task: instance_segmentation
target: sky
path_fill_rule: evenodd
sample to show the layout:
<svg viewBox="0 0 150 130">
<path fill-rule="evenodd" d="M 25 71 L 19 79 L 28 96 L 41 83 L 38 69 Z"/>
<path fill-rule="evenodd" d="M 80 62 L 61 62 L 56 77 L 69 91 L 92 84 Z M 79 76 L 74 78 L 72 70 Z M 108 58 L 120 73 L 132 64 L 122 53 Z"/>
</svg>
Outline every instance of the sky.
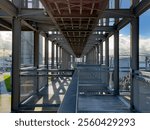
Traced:
<svg viewBox="0 0 150 130">
<path fill-rule="evenodd" d="M 140 36 L 139 43 L 140 48 L 139 52 L 140 50 L 140 55 L 145 55 L 143 54 L 150 55 L 150 9 L 148 10 L 139 17 L 140 21 L 139 22 L 140 25 L 139 30 Z M 119 31 L 120 35 L 120 41 L 119 45 L 120 43 L 119 49 L 120 47 L 120 55 L 125 55 L 123 54 L 129 55 L 130 53 L 130 24 L 128 24 L 128 25 L 124 27 L 124 28 Z M 113 55 L 113 37 L 111 37 L 110 40 L 110 55 Z"/>
<path fill-rule="evenodd" d="M 139 31 L 140 29 L 140 36 L 149 37 L 150 37 L 150 9 L 148 10 L 143 14 L 140 16 L 140 21 L 139 22 L 140 26 Z M 120 33 L 127 35 L 131 34 L 130 33 L 130 29 L 129 31 L 130 27 L 130 24 L 127 25 L 127 26 L 120 31 Z"/>
<path fill-rule="evenodd" d="M 150 37 L 150 8 L 149 10 L 145 12 L 145 13 L 140 16 L 140 35 L 146 37 Z"/>
<path fill-rule="evenodd" d="M 0 32 L 0 57 L 3 56 L 7 56 L 11 55 L 11 54 L 12 50 L 11 52 L 12 48 L 12 36 L 10 32 L 8 32 L 2 31 L 4 32 Z"/>
</svg>

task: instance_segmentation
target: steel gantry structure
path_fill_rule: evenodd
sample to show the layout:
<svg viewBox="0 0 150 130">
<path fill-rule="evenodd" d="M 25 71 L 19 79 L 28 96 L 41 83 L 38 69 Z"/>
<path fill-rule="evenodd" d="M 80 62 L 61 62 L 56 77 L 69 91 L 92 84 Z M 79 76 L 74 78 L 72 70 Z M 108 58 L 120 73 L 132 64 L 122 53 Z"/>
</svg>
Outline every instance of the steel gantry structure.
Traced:
<svg viewBox="0 0 150 130">
<path fill-rule="evenodd" d="M 26 107 L 28 109 L 34 106 L 41 106 L 36 104 L 37 100 L 30 103 L 28 101 L 36 97 L 40 93 L 43 86 L 48 86 L 49 78 L 51 76 L 53 81 L 54 77 L 65 76 L 72 76 L 72 68 L 85 68 L 76 65 L 76 59 L 81 58 L 84 64 L 88 64 L 97 65 L 93 68 L 98 68 L 102 69 L 104 64 L 106 73 L 106 76 L 105 74 L 107 87 L 109 86 L 109 45 L 109 38 L 114 35 L 114 66 L 113 70 L 114 84 L 113 92 L 107 92 L 110 94 L 117 96 L 119 95 L 119 31 L 128 24 L 130 23 L 131 27 L 131 42 L 130 46 L 131 50 L 130 54 L 131 60 L 131 87 L 130 106 L 131 110 L 145 111 L 139 108 L 139 104 L 137 104 L 136 97 L 137 96 L 135 92 L 137 88 L 134 86 L 137 74 L 139 70 L 139 16 L 150 8 L 150 0 L 131 0 L 131 6 L 128 8 L 121 8 L 120 6 L 121 0 L 45 0 L 0 0 L 0 31 L 12 31 L 12 97 L 12 112 L 16 112 L 23 111 Z M 24 49 L 22 44 L 22 32 L 33 32 L 33 64 L 30 66 L 23 66 L 21 56 L 22 52 Z M 40 39 L 39 35 L 45 38 L 44 43 L 45 44 L 43 48 L 45 57 L 43 67 L 40 66 Z M 72 81 L 71 85 L 78 86 L 75 82 L 78 79 L 75 77 L 80 75 L 75 71 Z M 105 59 L 103 59 L 103 44 L 105 41 Z M 48 107 L 55 107 L 59 104 L 47 104 Z M 79 88 L 73 91 L 77 93 L 78 99 L 81 92 L 77 92 Z M 60 108 L 60 112 L 63 111 L 63 104 Z M 87 71 L 91 71 L 86 65 Z M 49 53 L 51 53 L 51 60 L 49 57 Z M 28 86 L 29 84 L 30 88 L 23 88 Z M 66 93 L 65 97 L 69 98 Z M 78 107 L 74 107 L 74 109 Z"/>
</svg>

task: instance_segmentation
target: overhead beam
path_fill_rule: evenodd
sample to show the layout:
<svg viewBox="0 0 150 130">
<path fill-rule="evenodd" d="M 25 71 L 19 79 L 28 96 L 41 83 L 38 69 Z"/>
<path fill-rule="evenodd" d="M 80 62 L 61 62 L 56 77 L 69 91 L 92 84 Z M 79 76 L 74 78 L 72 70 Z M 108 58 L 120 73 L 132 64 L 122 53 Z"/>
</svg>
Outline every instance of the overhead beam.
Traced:
<svg viewBox="0 0 150 130">
<path fill-rule="evenodd" d="M 60 34 L 48 34 L 48 36 L 63 36 L 63 35 L 59 33 Z"/>
<path fill-rule="evenodd" d="M 51 34 L 53 35 L 48 35 L 49 40 L 50 39 L 59 38 L 63 38 L 63 35 L 61 34 Z"/>
<path fill-rule="evenodd" d="M 106 10 L 102 12 L 101 18 L 129 18 L 134 17 L 134 15 L 132 11 L 133 10 L 127 9 L 106 9 Z M 91 14 L 93 15 L 86 13 L 84 13 L 83 15 L 83 13 L 79 15 L 75 14 L 69 14 L 68 16 L 68 13 L 64 14 L 64 13 L 60 15 L 54 15 L 54 18 L 95 18 L 99 17 L 95 14 Z"/>
<path fill-rule="evenodd" d="M 107 32 L 114 31 L 114 26 L 97 26 L 95 29 L 95 31 L 106 31 Z"/>
<path fill-rule="evenodd" d="M 13 18 L 8 14 L 4 11 L 5 10 L 0 9 L 0 18 L 8 18 L 6 19 L 10 18 L 8 19 Z"/>
<path fill-rule="evenodd" d="M 0 7 L 0 8 L 12 17 L 14 17 L 18 15 L 18 10 L 16 6 L 14 4 L 7 0 L 1 0 Z M 33 30 L 33 31 L 37 31 L 37 29 L 30 25 L 27 21 L 23 20 L 20 21 L 29 28 Z"/>
<path fill-rule="evenodd" d="M 12 16 L 16 16 L 17 14 L 17 9 L 14 4 L 13 4 L 8 0 L 1 0 L 0 3 L 0 8 L 7 13 Z"/>
<path fill-rule="evenodd" d="M 134 15 L 132 11 L 133 10 L 127 9 L 106 9 L 102 14 L 101 18 L 129 18 L 134 17 Z"/>
<path fill-rule="evenodd" d="M 139 16 L 140 15 L 150 8 L 150 0 L 143 0 L 133 9 L 136 16 Z"/>
<path fill-rule="evenodd" d="M 42 25 L 42 26 L 38 24 L 37 23 L 38 30 L 46 32 L 48 32 L 56 29 L 52 26 L 51 28 L 51 25 L 47 26 Z"/>
<path fill-rule="evenodd" d="M 90 0 L 88 0 L 84 1 L 84 0 L 81 2 L 84 3 L 89 3 L 87 4 L 92 3 L 94 2 Z M 72 3 L 79 3 L 79 1 L 77 0 L 71 0 Z M 62 3 L 62 0 L 55 0 L 56 1 L 54 2 L 61 3 Z M 68 3 L 68 0 L 64 0 L 63 3 Z M 54 1 L 54 0 L 49 0 L 49 2 L 53 3 Z M 99 1 L 100 0 L 95 0 L 95 3 L 98 3 Z"/>
<path fill-rule="evenodd" d="M 115 24 L 115 27 L 114 28 L 119 31 L 120 30 L 128 24 L 130 23 L 131 19 L 126 18 L 126 19 L 121 20 L 119 23 Z M 107 38 L 111 37 L 114 33 L 114 31 L 110 32 L 109 33 L 107 36 Z"/>
<path fill-rule="evenodd" d="M 125 19 L 121 20 L 116 26 L 116 29 L 119 30 L 126 26 L 126 25 L 130 23 L 131 20 L 129 19 Z"/>
<path fill-rule="evenodd" d="M 72 27 L 72 25 L 69 24 L 69 22 L 65 24 L 59 23 L 58 24 L 62 27 L 63 26 L 68 27 Z M 80 25 L 78 24 L 80 23 L 73 23 L 73 26 L 78 26 L 77 27 L 81 26 L 81 25 L 85 27 L 86 25 L 87 27 L 87 23 L 83 23 Z M 92 23 L 88 23 L 89 27 L 91 25 L 95 25 Z"/>
<path fill-rule="evenodd" d="M 70 1 L 68 0 L 67 3 L 68 1 L 68 6 L 69 14 L 71 14 L 71 10 Z"/>
<path fill-rule="evenodd" d="M 61 31 L 64 32 L 90 32 L 93 31 L 88 29 L 86 30 L 79 29 L 81 30 L 77 29 L 68 30 L 70 29 L 65 29 Z"/>
<path fill-rule="evenodd" d="M 148 0 L 144 0 L 146 1 L 142 1 L 133 9 L 134 11 L 135 16 L 139 16 L 140 15 L 148 9 L 150 8 L 150 1 Z M 127 18 L 122 20 L 116 25 L 117 30 L 119 30 L 126 26 L 126 25 L 130 23 L 131 19 Z"/>
<path fill-rule="evenodd" d="M 0 27 L 0 31 L 11 31 L 1 26 Z"/>
<path fill-rule="evenodd" d="M 34 27 L 27 22 L 28 21 L 22 20 L 21 23 L 23 24 L 34 31 L 37 31 L 36 27 Z"/>
<path fill-rule="evenodd" d="M 85 36 L 81 37 L 83 36 L 68 36 L 65 38 L 71 38 L 75 39 L 82 38 L 87 38 Z"/>
<path fill-rule="evenodd" d="M 2 19 L 0 19 L 0 26 L 8 30 L 12 30 L 12 25 L 4 20 Z"/>
<path fill-rule="evenodd" d="M 51 20 L 49 16 L 47 14 L 44 9 L 21 9 L 21 10 L 18 16 L 24 18 L 28 19 L 26 18 L 31 19 L 37 19 L 41 20 L 41 19 L 45 20 L 49 20 L 50 21 Z"/>
<path fill-rule="evenodd" d="M 62 41 L 63 37 L 59 36 L 49 36 L 48 38 L 52 40 L 58 39 L 59 38 L 60 40 L 60 37 Z"/>
<path fill-rule="evenodd" d="M 97 15 L 93 14 L 94 15 L 84 14 L 79 14 L 81 15 L 73 14 L 68 14 L 70 15 L 66 14 L 61 14 L 63 15 L 54 15 L 55 18 L 80 18 L 78 19 L 82 18 L 80 19 L 85 18 L 93 18 L 93 19 L 97 18 Z"/>
<path fill-rule="evenodd" d="M 89 39 L 98 38 L 106 39 L 105 38 L 107 37 L 103 34 L 94 34 L 90 35 Z"/>
</svg>

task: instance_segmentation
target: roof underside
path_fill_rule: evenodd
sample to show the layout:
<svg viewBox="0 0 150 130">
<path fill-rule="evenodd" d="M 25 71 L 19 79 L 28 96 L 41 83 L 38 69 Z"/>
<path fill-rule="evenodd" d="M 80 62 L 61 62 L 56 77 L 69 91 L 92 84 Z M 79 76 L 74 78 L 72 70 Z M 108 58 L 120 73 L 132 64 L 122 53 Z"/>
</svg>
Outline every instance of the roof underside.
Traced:
<svg viewBox="0 0 150 130">
<path fill-rule="evenodd" d="M 108 4 L 108 0 L 41 0 L 48 14 L 51 18 L 61 33 L 66 39 L 66 40 L 69 44 L 77 57 L 80 57 L 87 43 L 89 37 L 92 33 L 96 27 L 98 23 L 98 21 L 101 15 L 106 8 Z"/>
</svg>

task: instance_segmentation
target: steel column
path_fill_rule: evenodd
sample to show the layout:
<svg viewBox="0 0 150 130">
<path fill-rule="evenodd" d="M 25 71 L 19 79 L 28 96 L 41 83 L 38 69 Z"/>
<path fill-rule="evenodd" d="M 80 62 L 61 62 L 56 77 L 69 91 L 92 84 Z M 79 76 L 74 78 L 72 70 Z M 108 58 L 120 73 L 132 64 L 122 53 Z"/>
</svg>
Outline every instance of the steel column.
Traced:
<svg viewBox="0 0 150 130">
<path fill-rule="evenodd" d="M 38 32 L 34 32 L 34 65 L 37 69 L 39 66 L 39 33 Z"/>
<path fill-rule="evenodd" d="M 59 66 L 61 69 L 62 59 L 62 47 L 60 45 L 59 50 Z"/>
<path fill-rule="evenodd" d="M 95 60 L 95 54 L 94 50 L 95 52 L 95 47 L 93 47 L 92 52 L 92 64 L 94 64 Z"/>
<path fill-rule="evenodd" d="M 67 69 L 70 69 L 71 67 L 71 56 L 68 52 L 67 55 L 67 61 L 68 65 L 67 63 Z"/>
<path fill-rule="evenodd" d="M 91 64 L 91 49 L 88 53 L 88 63 Z"/>
<path fill-rule="evenodd" d="M 97 54 L 96 61 L 97 59 L 97 64 L 99 64 L 99 44 L 96 45 L 97 50 Z"/>
<path fill-rule="evenodd" d="M 106 78 L 107 80 L 106 81 L 108 84 L 108 88 L 109 86 L 109 76 L 110 78 L 109 74 L 110 76 L 109 71 L 109 38 L 106 38 L 105 45 L 105 65 L 107 68 L 107 70 L 106 75 L 107 73 Z"/>
<path fill-rule="evenodd" d="M 97 64 L 97 47 L 95 45 L 94 50 L 94 64 Z"/>
<path fill-rule="evenodd" d="M 39 33 L 38 32 L 34 32 L 34 68 L 35 66 L 37 70 L 39 66 Z M 39 92 L 38 83 L 38 77 L 34 77 L 36 78 L 35 81 L 35 90 L 34 91 L 38 93 Z M 35 73 L 38 74 L 38 72 Z"/>
<path fill-rule="evenodd" d="M 131 90 L 130 109 L 133 110 L 135 109 L 134 104 L 134 86 L 133 88 L 134 72 L 137 70 L 139 70 L 139 18 L 138 16 L 136 17 L 131 19 L 131 26 L 130 30 L 131 36 L 130 53 L 130 59 L 131 57 L 130 62 L 132 63 L 130 63 L 132 71 L 131 74 L 131 81 L 132 85 L 131 86 Z M 138 4 L 139 0 L 132 0 L 132 8 L 133 8 Z"/>
<path fill-rule="evenodd" d="M 58 54 L 59 56 L 58 51 L 58 47 L 59 47 L 57 43 L 56 45 L 56 67 L 58 70 L 58 61 L 59 63 L 58 58 Z"/>
<path fill-rule="evenodd" d="M 49 57 L 49 44 L 47 36 L 45 39 L 45 62 L 46 68 L 48 68 L 48 64 L 50 63 L 48 63 Z"/>
<path fill-rule="evenodd" d="M 65 50 L 62 48 L 62 68 L 64 69 L 65 68 L 66 56 Z"/>
<path fill-rule="evenodd" d="M 119 95 L 119 31 L 117 30 L 115 30 L 114 35 L 114 95 Z M 115 0 L 115 9 L 119 9 L 119 0 Z M 115 19 L 115 20 L 116 25 L 119 21 L 119 19 Z"/>
<path fill-rule="evenodd" d="M 21 20 L 16 18 L 13 18 L 12 23 L 13 27 L 12 34 L 12 43 L 13 41 L 12 48 L 12 88 L 11 109 L 12 112 L 16 112 L 19 111 L 20 97 L 20 69 L 21 65 L 20 61 L 21 53 Z"/>
<path fill-rule="evenodd" d="M 91 64 L 94 64 L 94 48 L 92 48 L 91 55 Z"/>
<path fill-rule="evenodd" d="M 64 63 L 65 67 L 64 65 L 65 69 L 67 69 L 67 64 L 68 66 L 67 61 L 68 63 L 68 58 L 66 50 L 64 50 Z"/>
<path fill-rule="evenodd" d="M 86 55 L 87 59 L 86 57 L 86 63 L 89 64 L 89 53 L 87 53 Z"/>
<path fill-rule="evenodd" d="M 92 54 L 92 64 L 95 64 L 95 47 L 93 47 Z"/>
<path fill-rule="evenodd" d="M 114 95 L 119 95 L 119 31 L 115 30 L 117 31 L 114 33 Z"/>
<path fill-rule="evenodd" d="M 104 64 L 103 63 L 103 43 L 100 43 L 100 65 Z"/>
<path fill-rule="evenodd" d="M 131 94 L 131 101 L 130 99 L 131 103 L 130 101 L 131 105 L 131 109 L 134 109 L 134 90 L 133 86 L 134 72 L 137 70 L 139 70 L 139 19 L 138 17 L 133 19 L 132 18 L 131 25 L 131 48 L 130 46 L 131 50 L 131 63 L 132 75 L 132 79 Z"/>
<path fill-rule="evenodd" d="M 45 63 L 47 71 L 49 68 L 49 44 L 48 39 L 49 38 L 45 37 Z M 48 85 L 48 77 L 46 77 L 47 83 L 47 87 Z M 48 70 L 47 73 L 48 75 Z"/>
<path fill-rule="evenodd" d="M 88 59 L 90 65 L 91 63 L 91 50 L 88 54 L 89 59 L 88 57 L 89 61 Z"/>
<path fill-rule="evenodd" d="M 51 45 L 51 68 L 54 69 L 54 59 L 55 61 L 54 56 L 54 42 L 52 42 Z"/>
<path fill-rule="evenodd" d="M 109 38 L 106 38 L 105 45 L 105 64 L 108 68 L 109 66 Z"/>
<path fill-rule="evenodd" d="M 75 58 L 76 57 L 72 56 L 72 61 L 73 69 L 75 66 Z"/>
<path fill-rule="evenodd" d="M 90 64 L 90 51 L 87 55 L 88 59 L 87 60 L 88 64 Z"/>
<path fill-rule="evenodd" d="M 107 37 L 105 41 L 105 63 L 106 67 L 109 67 L 109 37 Z M 109 26 L 109 19 L 107 17 L 106 22 L 106 26 Z M 109 9 L 109 5 L 107 5 L 108 10 Z M 118 6 L 118 5 L 117 4 L 117 6 Z"/>
</svg>

